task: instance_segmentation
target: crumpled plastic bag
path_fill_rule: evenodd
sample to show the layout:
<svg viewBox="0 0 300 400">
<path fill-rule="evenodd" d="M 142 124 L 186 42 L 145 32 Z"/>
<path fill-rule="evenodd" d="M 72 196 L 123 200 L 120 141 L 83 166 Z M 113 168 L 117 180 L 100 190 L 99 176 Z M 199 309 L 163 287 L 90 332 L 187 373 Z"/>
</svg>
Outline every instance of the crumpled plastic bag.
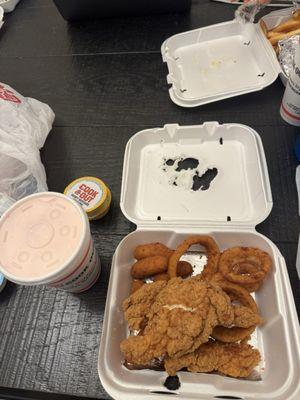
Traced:
<svg viewBox="0 0 300 400">
<path fill-rule="evenodd" d="M 49 106 L 34 99 L 24 97 L 18 93 L 6 84 L 0 83 L 0 216 L 10 206 L 16 201 L 30 194 L 48 190 L 46 180 L 46 174 L 40 158 L 40 150 L 43 146 L 48 135 L 52 127 L 55 115 Z"/>
<path fill-rule="evenodd" d="M 246 2 L 238 7 L 235 13 L 235 17 L 238 22 L 243 23 L 249 23 L 247 22 L 253 23 L 256 15 L 272 0 L 248 0 L 250 1 Z"/>
</svg>

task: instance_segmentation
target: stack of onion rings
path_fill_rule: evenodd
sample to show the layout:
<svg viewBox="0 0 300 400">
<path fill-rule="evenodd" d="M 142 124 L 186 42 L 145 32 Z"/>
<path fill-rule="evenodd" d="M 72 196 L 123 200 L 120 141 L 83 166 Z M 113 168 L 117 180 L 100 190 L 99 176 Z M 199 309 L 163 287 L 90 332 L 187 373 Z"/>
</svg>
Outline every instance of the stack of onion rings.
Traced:
<svg viewBox="0 0 300 400">
<path fill-rule="evenodd" d="M 220 280 L 216 280 L 216 284 L 221 287 L 224 292 L 226 292 L 232 301 L 237 301 L 246 307 L 250 308 L 254 313 L 258 314 L 258 308 L 254 300 L 247 290 L 240 286 L 232 283 Z M 240 341 L 245 339 L 249 337 L 255 330 L 256 326 L 255 325 L 248 328 L 233 327 L 231 328 L 220 326 L 215 327 L 212 333 L 212 337 L 222 342 L 229 343 Z"/>
<path fill-rule="evenodd" d="M 214 239 L 209 236 L 205 235 L 201 235 L 197 236 L 193 236 L 188 238 L 181 244 L 177 248 L 174 252 L 169 259 L 168 268 L 168 273 L 171 279 L 177 276 L 177 264 L 179 261 L 181 256 L 193 245 L 198 244 L 206 248 L 207 254 L 207 264 L 204 269 L 201 275 L 204 278 L 208 278 L 212 276 L 217 272 L 220 255 L 220 251 Z"/>
<path fill-rule="evenodd" d="M 223 275 L 224 279 L 242 286 L 250 292 L 255 291 L 259 288 L 261 284 L 271 267 L 271 258 L 267 253 L 259 249 L 250 247 L 234 247 L 226 250 L 221 254 L 219 262 L 219 272 Z"/>
</svg>

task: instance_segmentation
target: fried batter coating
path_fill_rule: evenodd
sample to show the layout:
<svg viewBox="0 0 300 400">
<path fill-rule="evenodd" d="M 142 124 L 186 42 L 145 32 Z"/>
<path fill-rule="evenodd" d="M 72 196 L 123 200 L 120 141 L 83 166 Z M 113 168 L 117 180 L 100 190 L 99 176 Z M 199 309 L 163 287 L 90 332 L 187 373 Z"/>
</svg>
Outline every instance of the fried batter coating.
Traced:
<svg viewBox="0 0 300 400">
<path fill-rule="evenodd" d="M 244 328 L 248 328 L 252 326 L 256 326 L 262 323 L 263 321 L 261 317 L 256 313 L 251 310 L 250 308 L 243 306 L 237 305 L 233 305 L 234 311 L 234 320 L 233 325 L 237 327 Z"/>
<path fill-rule="evenodd" d="M 123 302 L 123 308 L 126 320 L 127 320 L 129 328 L 133 330 L 140 330 L 145 323 L 146 319 L 146 315 L 150 307 L 154 301 L 160 291 L 166 286 L 166 282 L 162 281 L 159 281 L 148 284 L 146 284 Z"/>
<path fill-rule="evenodd" d="M 197 236 L 192 236 L 187 238 L 184 242 L 179 245 L 169 259 L 168 272 L 171 278 L 176 277 L 177 275 L 177 264 L 181 256 L 193 245 L 198 244 L 205 247 L 207 252 L 207 264 L 201 274 L 204 278 L 208 278 L 212 275 L 217 272 L 218 267 L 218 263 L 220 256 L 220 251 L 215 241 L 212 237 L 205 235 L 199 235 Z"/>
<path fill-rule="evenodd" d="M 168 264 L 168 260 L 166 257 L 162 256 L 150 256 L 152 257 L 144 258 L 134 263 L 131 268 L 131 274 L 133 278 L 137 279 L 141 279 L 145 278 L 167 271 Z"/>
<path fill-rule="evenodd" d="M 193 272 L 193 268 L 191 264 L 189 262 L 185 261 L 179 261 L 177 264 L 177 276 L 179 277 L 186 278 L 192 274 Z"/>
<path fill-rule="evenodd" d="M 260 353 L 250 345 L 244 343 L 240 344 L 235 343 L 229 344 L 225 344 L 211 341 L 202 345 L 194 352 L 178 358 L 167 358 L 164 363 L 165 368 L 169 375 L 175 375 L 176 372 L 184 368 L 191 372 L 218 372 L 233 377 L 246 377 L 250 375 L 253 370 L 259 363 L 261 359 Z"/>
<path fill-rule="evenodd" d="M 187 279 L 175 278 L 167 282 L 159 281 L 150 285 L 162 285 L 149 290 L 146 285 L 124 302 L 125 316 L 132 328 L 137 329 L 143 325 L 143 333 L 138 336 L 131 336 L 121 342 L 121 348 L 126 360 L 131 363 L 146 365 L 155 358 L 166 356 L 177 357 L 194 351 L 202 344 L 208 341 L 214 327 L 220 325 L 230 327 L 234 321 L 234 311 L 229 298 L 218 286 L 193 278 Z"/>
<path fill-rule="evenodd" d="M 173 252 L 173 251 L 163 244 L 158 242 L 156 243 L 151 243 L 140 245 L 137 246 L 134 251 L 134 257 L 138 260 L 145 258 L 160 255 L 158 256 L 163 256 L 169 258 Z"/>
<path fill-rule="evenodd" d="M 132 281 L 131 290 L 131 294 L 133 294 L 135 292 L 145 284 L 142 280 L 134 280 Z"/>
</svg>

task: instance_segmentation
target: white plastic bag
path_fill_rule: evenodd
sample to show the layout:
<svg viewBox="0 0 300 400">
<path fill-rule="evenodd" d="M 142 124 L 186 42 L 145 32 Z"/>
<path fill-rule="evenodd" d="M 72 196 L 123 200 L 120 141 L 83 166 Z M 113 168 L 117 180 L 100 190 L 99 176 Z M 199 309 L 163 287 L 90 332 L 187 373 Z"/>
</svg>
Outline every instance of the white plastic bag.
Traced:
<svg viewBox="0 0 300 400">
<path fill-rule="evenodd" d="M 272 0 L 248 0 L 250 1 L 245 2 L 241 5 L 238 8 L 235 13 L 235 17 L 237 21 L 241 23 L 245 23 L 249 22 L 253 23 L 256 15 Z"/>
<path fill-rule="evenodd" d="M 30 194 L 47 190 L 46 176 L 44 168 L 41 162 L 39 150 L 43 146 L 49 132 L 50 132 L 55 115 L 49 106 L 34 99 L 30 98 L 26 98 L 22 96 L 6 84 L 0 83 L 0 215 L 11 205 L 16 201 Z"/>
</svg>

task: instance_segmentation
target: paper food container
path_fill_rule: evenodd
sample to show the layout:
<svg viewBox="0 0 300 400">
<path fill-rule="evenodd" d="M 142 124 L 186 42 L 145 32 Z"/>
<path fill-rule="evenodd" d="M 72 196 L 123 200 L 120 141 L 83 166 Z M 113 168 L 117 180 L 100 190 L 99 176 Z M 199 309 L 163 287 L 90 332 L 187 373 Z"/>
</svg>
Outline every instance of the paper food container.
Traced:
<svg viewBox="0 0 300 400">
<path fill-rule="evenodd" d="M 173 102 L 180 106 L 187 107 L 193 107 L 244 94 L 261 90 L 273 83 L 279 74 L 285 84 L 287 79 L 278 61 L 275 51 L 263 32 L 259 23 L 255 24 L 241 24 L 234 20 L 174 35 L 165 41 L 161 48 L 162 57 L 168 68 L 167 82 L 170 86 L 169 93 Z M 275 11 L 262 18 L 269 30 L 291 17 L 293 9 L 289 8 Z"/>
<path fill-rule="evenodd" d="M 277 247 L 267 238 L 256 231 L 255 226 L 267 217 L 272 207 L 272 199 L 266 162 L 261 140 L 258 134 L 249 127 L 237 124 L 220 125 L 216 122 L 207 122 L 202 125 L 192 126 L 167 125 L 162 128 L 144 130 L 133 136 L 127 144 L 125 153 L 120 206 L 125 216 L 137 226 L 137 230 L 126 236 L 117 247 L 112 263 L 99 356 L 98 371 L 103 387 L 116 400 L 152 399 L 156 400 L 172 393 L 179 399 L 193 399 L 210 400 L 218 398 L 236 398 L 246 400 L 295 400 L 300 398 L 300 353 L 299 326 L 285 262 Z M 258 328 L 255 337 L 255 346 L 261 351 L 262 361 L 259 370 L 262 379 L 258 381 L 235 379 L 214 374 L 179 372 L 181 387 L 177 392 L 169 392 L 163 385 L 167 376 L 165 372 L 150 370 L 128 370 L 123 364 L 124 360 L 120 350 L 120 341 L 127 337 L 128 332 L 122 309 L 122 301 L 129 296 L 131 282 L 130 269 L 134 261 L 133 250 L 139 244 L 159 241 L 175 249 L 188 235 L 209 234 L 215 239 L 221 250 L 234 246 L 252 246 L 267 251 L 273 259 L 273 267 L 262 288 L 255 296 L 261 314 L 266 322 Z M 210 170 L 217 169 L 217 174 L 195 191 L 188 188 L 195 169 L 177 173 L 167 169 L 166 160 L 188 158 L 199 159 L 198 172 L 199 176 Z M 173 186 L 174 179 L 179 183 Z"/>
</svg>

